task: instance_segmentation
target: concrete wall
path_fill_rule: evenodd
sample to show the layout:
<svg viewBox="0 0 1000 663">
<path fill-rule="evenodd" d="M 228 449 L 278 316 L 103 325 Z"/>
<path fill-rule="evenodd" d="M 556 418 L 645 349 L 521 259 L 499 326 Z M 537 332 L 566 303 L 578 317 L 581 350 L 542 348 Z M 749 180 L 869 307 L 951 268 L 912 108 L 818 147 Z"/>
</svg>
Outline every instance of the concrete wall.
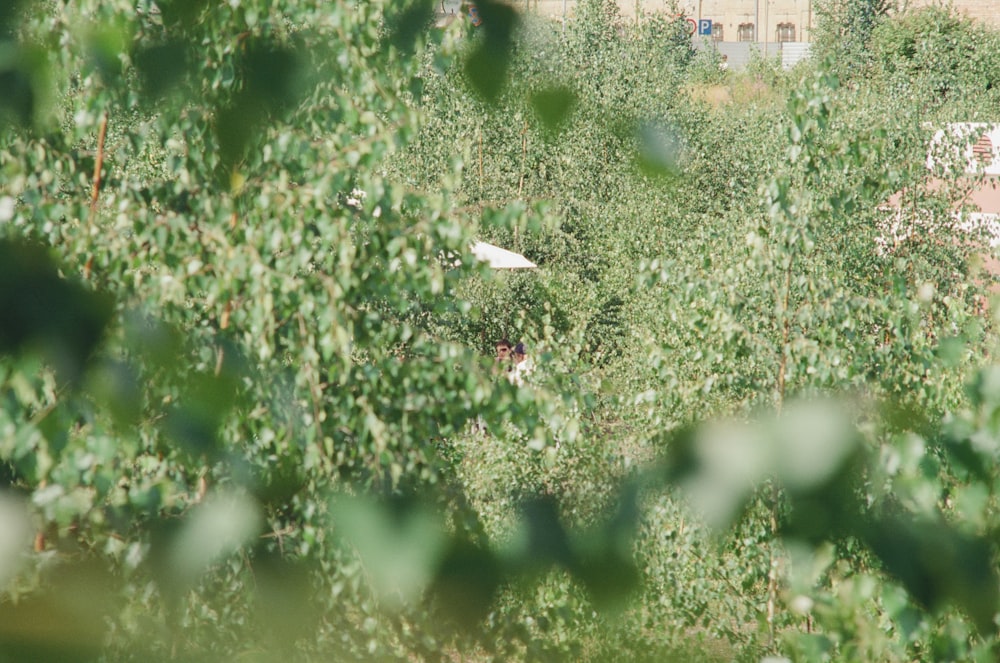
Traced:
<svg viewBox="0 0 1000 663">
<path fill-rule="evenodd" d="M 783 68 L 790 68 L 809 55 L 810 46 L 808 42 L 763 43 L 733 42 L 717 42 L 710 40 L 696 40 L 694 44 L 696 49 L 711 48 L 726 56 L 729 69 L 733 71 L 742 71 L 754 56 L 763 56 L 780 59 Z"/>
</svg>

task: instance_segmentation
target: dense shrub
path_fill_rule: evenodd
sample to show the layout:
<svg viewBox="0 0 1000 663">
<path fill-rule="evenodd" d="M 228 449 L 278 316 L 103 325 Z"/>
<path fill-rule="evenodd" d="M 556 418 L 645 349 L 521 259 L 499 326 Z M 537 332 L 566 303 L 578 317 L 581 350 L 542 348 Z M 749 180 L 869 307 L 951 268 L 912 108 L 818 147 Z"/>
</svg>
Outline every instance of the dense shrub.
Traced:
<svg viewBox="0 0 1000 663">
<path fill-rule="evenodd" d="M 971 258 L 984 247 L 953 240 L 952 189 L 927 187 L 925 122 L 955 99 L 994 104 L 997 35 L 936 9 L 894 18 L 877 3 L 845 4 L 851 67 L 813 60 L 789 75 L 767 60 L 717 78 L 671 16 L 623 21 L 608 0 L 587 0 L 564 27 L 492 2 L 477 3 L 484 22 L 435 26 L 430 2 L 85 2 L 22 2 L 0 12 L 0 216 L 0 578 L 0 660 L 426 659 L 561 660 L 992 660 L 1000 590 L 994 566 L 997 379 L 986 360 L 996 341 Z M 520 251 L 540 266 L 528 273 L 493 272 L 467 255 L 475 238 Z M 497 338 L 525 341 L 536 367 L 522 386 L 512 385 L 490 355 Z M 899 217 L 910 240 L 885 249 L 885 203 L 904 187 L 922 216 Z M 707 83 L 726 88 L 716 104 L 698 95 Z"/>
</svg>

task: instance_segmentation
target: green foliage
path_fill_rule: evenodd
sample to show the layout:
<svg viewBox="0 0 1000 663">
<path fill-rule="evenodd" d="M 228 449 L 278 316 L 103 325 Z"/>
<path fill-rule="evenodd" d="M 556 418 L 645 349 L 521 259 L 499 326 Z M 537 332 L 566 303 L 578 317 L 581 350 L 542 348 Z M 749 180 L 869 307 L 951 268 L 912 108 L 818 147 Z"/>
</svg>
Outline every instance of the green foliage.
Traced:
<svg viewBox="0 0 1000 663">
<path fill-rule="evenodd" d="M 867 65 L 870 58 L 870 43 L 874 31 L 898 5 L 894 0 L 822 0 L 813 7 L 816 23 L 813 36 L 815 53 L 822 58 L 830 58 L 844 72 L 856 73 Z"/>
<path fill-rule="evenodd" d="M 689 70 L 689 78 L 697 84 L 718 85 L 725 83 L 727 79 L 727 70 L 722 68 L 723 61 L 721 55 L 717 49 L 704 48 L 698 51 L 692 58 Z"/>
<path fill-rule="evenodd" d="M 693 54 L 682 22 L 653 15 L 625 23 L 608 0 L 586 0 L 564 27 L 518 12 L 507 3 L 477 2 L 482 23 L 434 27 L 430 2 L 85 2 L 10 4 L 0 11 L 0 364 L 0 660 L 451 660 L 759 660 L 767 655 L 807 660 L 992 660 L 999 591 L 994 562 L 997 378 L 983 360 L 993 341 L 992 320 L 980 316 L 974 238 L 955 242 L 953 209 L 964 183 L 927 187 L 923 92 L 990 100 L 995 35 L 936 10 L 895 19 L 872 3 L 846 6 L 836 25 L 853 67 L 864 60 L 873 79 L 841 86 L 825 61 L 790 76 L 763 59 L 742 79 Z M 474 238 L 524 252 L 540 269 L 521 273 L 493 272 L 467 255 Z M 501 336 L 526 342 L 536 368 L 519 386 L 487 355 Z M 763 103 L 708 105 L 691 101 L 698 85 L 764 88 Z M 884 203 L 905 188 L 905 204 L 892 216 Z M 900 90 L 887 108 L 877 86 Z"/>
<path fill-rule="evenodd" d="M 996 33 L 940 7 L 928 7 L 902 15 L 898 21 L 886 22 L 871 32 L 871 46 L 874 68 L 889 87 L 903 94 L 922 97 L 928 105 L 947 111 L 951 118 L 976 118 L 983 108 L 996 107 L 997 83 L 1000 78 L 1000 60 L 997 56 Z M 976 103 L 966 104 L 975 98 Z"/>
</svg>

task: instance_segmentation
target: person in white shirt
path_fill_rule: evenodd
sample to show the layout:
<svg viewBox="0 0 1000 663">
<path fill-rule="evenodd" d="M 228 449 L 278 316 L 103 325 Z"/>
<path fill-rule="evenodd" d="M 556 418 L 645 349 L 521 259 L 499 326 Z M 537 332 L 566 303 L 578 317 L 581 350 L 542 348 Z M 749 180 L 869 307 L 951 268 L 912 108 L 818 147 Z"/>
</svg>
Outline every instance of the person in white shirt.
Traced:
<svg viewBox="0 0 1000 663">
<path fill-rule="evenodd" d="M 531 359 L 527 356 L 524 344 L 519 342 L 513 349 L 512 353 L 513 363 L 513 369 L 508 375 L 509 381 L 517 386 L 522 386 L 525 377 L 533 371 L 534 365 Z"/>
</svg>

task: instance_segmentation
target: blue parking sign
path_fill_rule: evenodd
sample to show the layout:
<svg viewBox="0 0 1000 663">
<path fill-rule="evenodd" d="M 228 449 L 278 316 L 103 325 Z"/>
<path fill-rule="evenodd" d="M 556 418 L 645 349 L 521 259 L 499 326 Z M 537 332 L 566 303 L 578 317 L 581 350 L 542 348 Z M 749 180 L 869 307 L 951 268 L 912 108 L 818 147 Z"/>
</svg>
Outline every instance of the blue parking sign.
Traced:
<svg viewBox="0 0 1000 663">
<path fill-rule="evenodd" d="M 698 22 L 698 34 L 704 36 L 712 36 L 712 19 L 700 19 Z"/>
</svg>

